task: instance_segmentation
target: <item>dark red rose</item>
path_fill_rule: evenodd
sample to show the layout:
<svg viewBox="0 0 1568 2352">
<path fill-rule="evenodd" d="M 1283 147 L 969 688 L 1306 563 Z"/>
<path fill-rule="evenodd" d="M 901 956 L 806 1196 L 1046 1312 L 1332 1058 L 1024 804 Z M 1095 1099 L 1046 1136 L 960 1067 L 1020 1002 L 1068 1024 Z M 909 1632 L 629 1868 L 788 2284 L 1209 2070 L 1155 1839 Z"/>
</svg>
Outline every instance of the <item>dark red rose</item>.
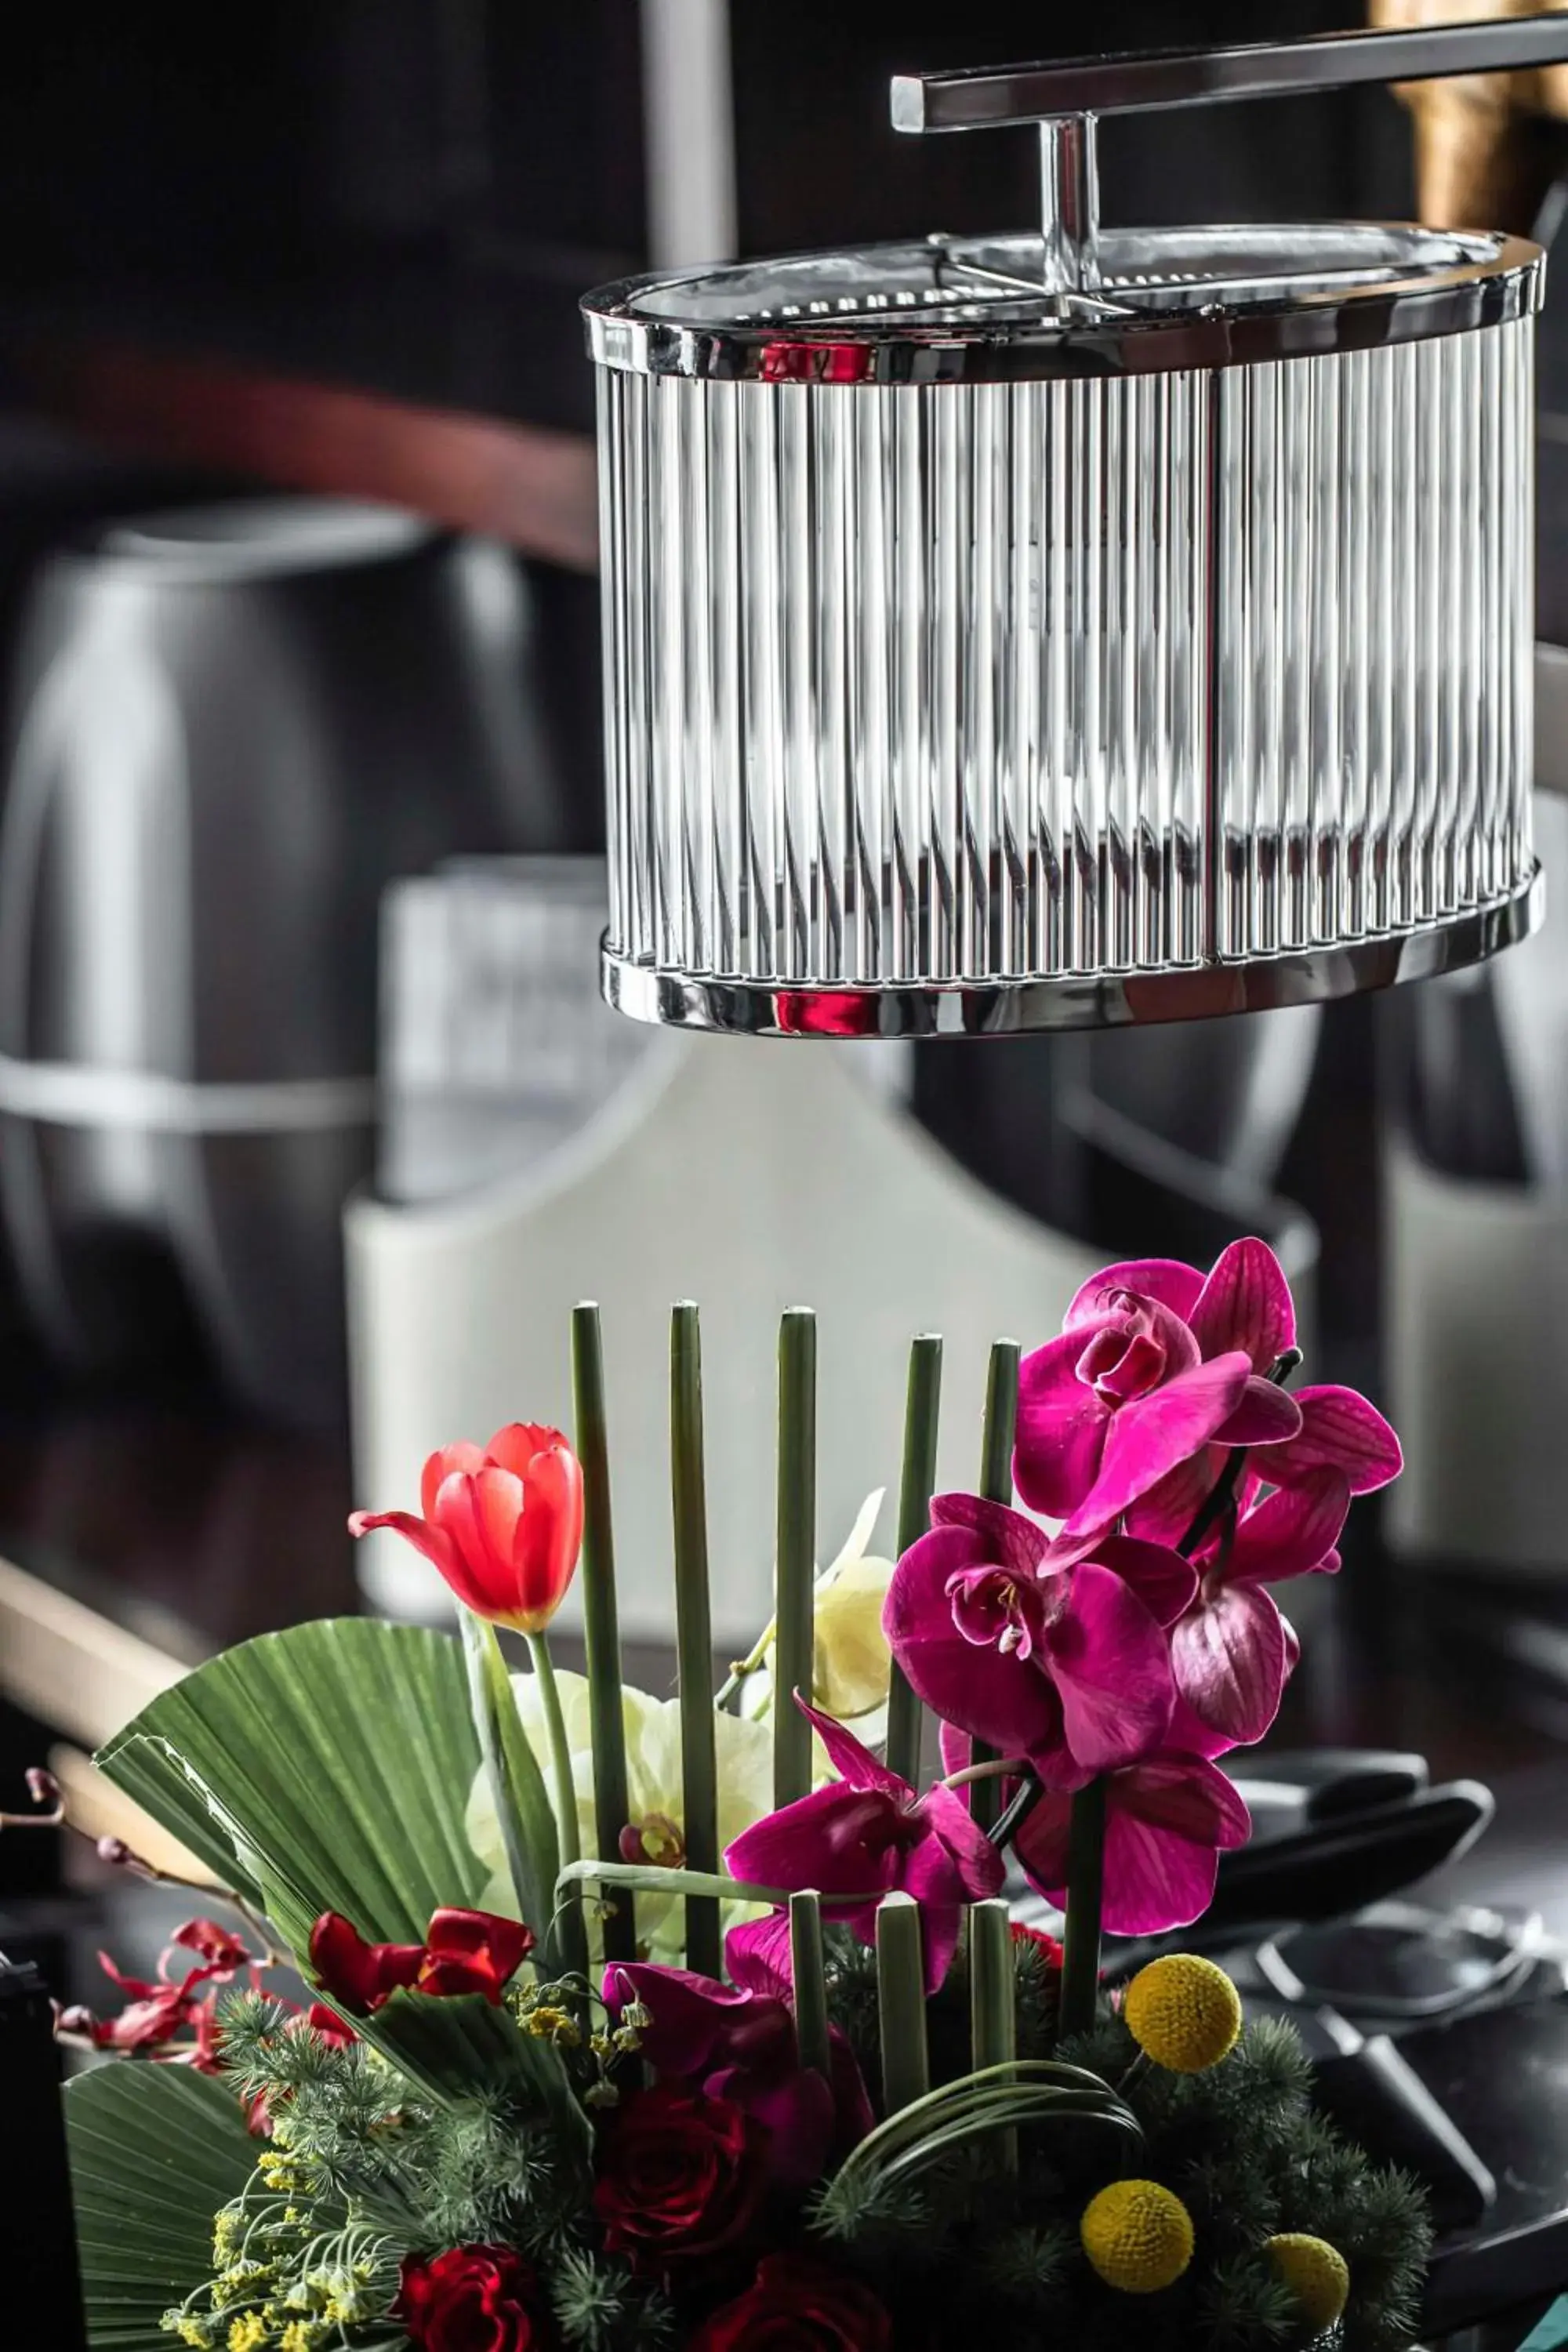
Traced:
<svg viewBox="0 0 1568 2352">
<path fill-rule="evenodd" d="M 783 2253 L 763 2259 L 751 2289 L 713 2314 L 689 2338 L 689 2352 L 887 2352 L 891 2341 L 891 2320 L 887 2311 L 865 2284 L 809 2256 Z"/>
<path fill-rule="evenodd" d="M 594 2196 L 608 2248 L 654 2269 L 706 2256 L 733 2243 L 743 2234 L 756 2210 L 763 2185 L 764 2129 L 739 2106 L 672 2083 L 644 2091 L 627 2102 L 600 2140 L 600 2175 Z"/>
<path fill-rule="evenodd" d="M 510 2248 L 486 2245 L 454 2249 L 426 2263 L 406 2257 L 401 2268 L 399 2294 L 392 2311 L 421 2352 L 527 2352 L 548 2342 L 537 2279 L 530 2265 Z"/>
<path fill-rule="evenodd" d="M 477 1911 L 446 1907 L 433 1914 L 425 1945 L 367 1944 L 349 1920 L 331 1911 L 320 1916 L 312 1930 L 309 1956 L 318 1984 L 353 2014 L 363 2015 L 381 2008 L 396 1990 L 411 1988 L 439 1998 L 479 1992 L 494 2005 L 534 1944 L 531 1930 L 517 1921 Z"/>
</svg>

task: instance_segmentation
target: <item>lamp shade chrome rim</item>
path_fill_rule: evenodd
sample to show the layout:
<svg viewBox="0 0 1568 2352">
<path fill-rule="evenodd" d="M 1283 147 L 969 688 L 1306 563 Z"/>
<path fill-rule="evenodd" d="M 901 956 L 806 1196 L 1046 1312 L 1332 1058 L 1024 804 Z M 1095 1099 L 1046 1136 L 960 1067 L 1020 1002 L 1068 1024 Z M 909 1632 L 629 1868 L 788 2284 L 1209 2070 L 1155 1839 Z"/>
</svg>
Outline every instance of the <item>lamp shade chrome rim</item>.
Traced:
<svg viewBox="0 0 1568 2352">
<path fill-rule="evenodd" d="M 1545 912 L 1545 882 L 1538 864 L 1528 882 L 1507 897 L 1444 923 L 1349 943 L 1231 962 L 1210 962 L 1152 973 L 1104 972 L 996 981 L 805 987 L 661 970 L 623 956 L 605 945 L 601 983 L 607 1003 L 636 1020 L 700 1032 L 763 1037 L 848 1040 L 998 1036 L 1167 1023 L 1326 1002 L 1463 970 L 1523 940 L 1539 929 Z"/>
<path fill-rule="evenodd" d="M 589 352 L 599 365 L 629 373 L 714 381 L 883 385 L 1011 382 L 1226 368 L 1339 352 L 1366 352 L 1507 323 L 1538 311 L 1542 298 L 1543 252 L 1529 240 L 1490 233 L 1439 234 L 1398 223 L 1103 232 L 1101 284 L 1091 293 L 1050 294 L 1039 283 L 1039 237 L 1028 235 L 962 239 L 948 236 L 679 273 L 647 273 L 599 288 L 582 299 Z"/>
</svg>

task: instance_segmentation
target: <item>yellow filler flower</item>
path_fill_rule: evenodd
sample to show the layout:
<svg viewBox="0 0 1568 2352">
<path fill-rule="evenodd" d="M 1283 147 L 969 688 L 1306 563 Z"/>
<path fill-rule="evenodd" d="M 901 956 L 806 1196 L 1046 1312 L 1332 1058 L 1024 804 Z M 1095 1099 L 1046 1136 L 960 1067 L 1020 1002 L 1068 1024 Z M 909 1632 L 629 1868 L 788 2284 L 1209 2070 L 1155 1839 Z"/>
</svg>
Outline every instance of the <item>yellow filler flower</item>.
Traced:
<svg viewBox="0 0 1568 2352">
<path fill-rule="evenodd" d="M 1135 1976 L 1127 1990 L 1121 2014 L 1140 2049 L 1157 2065 L 1170 2072 L 1190 2074 L 1205 2072 L 1223 2060 L 1236 2044 L 1242 2024 L 1241 2002 L 1233 1983 L 1222 1969 L 1205 1958 L 1177 1953 L 1153 1960 Z"/>
<path fill-rule="evenodd" d="M 1188 2268 L 1194 2251 L 1194 2228 L 1184 2205 L 1171 2190 L 1153 2181 L 1132 2179 L 1111 2183 L 1093 2199 L 1080 2220 L 1080 2242 L 1089 2262 L 1105 2284 L 1129 2294 L 1152 2294 L 1173 2284 Z"/>
<path fill-rule="evenodd" d="M 1342 2315 L 1350 2289 L 1350 2273 L 1343 2256 L 1329 2242 L 1306 2233 L 1279 2233 L 1267 2241 L 1264 2250 L 1276 2273 L 1294 2293 L 1302 2318 L 1316 2330 L 1323 2331 L 1336 2325 Z"/>
</svg>

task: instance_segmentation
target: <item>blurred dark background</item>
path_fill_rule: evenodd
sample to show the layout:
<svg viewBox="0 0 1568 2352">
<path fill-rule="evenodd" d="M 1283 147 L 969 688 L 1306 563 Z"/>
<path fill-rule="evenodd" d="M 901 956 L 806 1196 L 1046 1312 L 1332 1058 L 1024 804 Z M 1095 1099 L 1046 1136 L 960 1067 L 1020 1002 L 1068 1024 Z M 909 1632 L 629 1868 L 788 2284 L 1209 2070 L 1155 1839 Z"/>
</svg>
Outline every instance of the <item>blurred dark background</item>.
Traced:
<svg viewBox="0 0 1568 2352">
<path fill-rule="evenodd" d="M 339 1213 L 350 1195 L 390 1206 L 473 1198 L 613 1091 L 629 1048 L 592 1031 L 594 869 L 530 866 L 507 932 L 510 866 L 460 873 L 453 860 L 593 858 L 604 848 L 593 388 L 575 305 L 586 287 L 642 268 L 920 232 L 1026 226 L 1037 213 L 1033 137 L 900 140 L 887 121 L 893 70 L 1098 48 L 1311 34 L 1345 24 L 1342 0 L 1106 0 L 1090 14 L 1059 5 L 612 0 L 525 11 L 477 0 L 283 0 L 235 16 L 63 0 L 9 25 L 0 133 L 0 1556 L 178 1653 L 354 1595 L 341 1519 L 351 1495 L 350 1402 L 365 1473 L 367 1360 L 348 1380 Z M 1306 1024 L 1228 1024 L 1177 1037 L 921 1047 L 899 1066 L 892 1091 L 989 1193 L 1078 1245 L 1204 1256 L 1251 1224 L 1290 1243 L 1315 1303 L 1319 1371 L 1382 1387 L 1387 1331 L 1381 1190 L 1391 1103 L 1379 1055 L 1411 1056 L 1375 1004 L 1351 1002 Z M 1410 119 L 1385 89 L 1114 123 L 1102 137 L 1104 209 L 1112 221 L 1410 215 L 1414 202 Z M 1527 1154 L 1506 1121 L 1471 1122 L 1458 1149 L 1465 1178 L 1528 1189 Z M 1543 441 L 1542 633 L 1568 636 L 1556 550 L 1561 449 Z"/>
</svg>

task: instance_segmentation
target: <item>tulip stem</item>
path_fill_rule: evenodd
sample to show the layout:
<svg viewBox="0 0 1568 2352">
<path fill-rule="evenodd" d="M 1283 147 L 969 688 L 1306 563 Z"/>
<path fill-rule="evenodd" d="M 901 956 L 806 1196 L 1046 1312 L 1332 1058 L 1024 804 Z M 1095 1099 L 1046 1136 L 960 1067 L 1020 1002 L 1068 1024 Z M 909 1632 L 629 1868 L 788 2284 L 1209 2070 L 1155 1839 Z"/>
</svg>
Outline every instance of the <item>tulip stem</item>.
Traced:
<svg viewBox="0 0 1568 2352">
<path fill-rule="evenodd" d="M 580 1860 L 580 1843 L 575 1788 L 570 1745 L 557 1681 L 546 1635 L 542 1633 L 526 1636 L 533 1670 L 538 1681 L 554 1787 L 554 1805 L 561 1864 L 563 1868 Z M 563 1905 L 558 1922 L 558 1936 L 567 1972 L 585 1973 L 588 1960 L 585 1923 L 580 1897 L 574 1891 Z"/>
<path fill-rule="evenodd" d="M 553 1927 L 555 1883 L 560 1870 L 557 1823 L 539 1763 L 521 1720 L 507 1666 L 493 1626 L 464 1609 L 461 1621 L 473 1717 L 521 1916 L 535 1932 L 546 1969 L 552 1973 L 562 1955 Z"/>
<path fill-rule="evenodd" d="M 698 1308 L 689 1301 L 672 1308 L 670 1337 L 671 1467 L 679 1685 L 683 1782 L 683 1831 L 687 1861 L 694 1872 L 714 1874 L 719 1866 L 716 1736 L 705 1482 L 700 1339 Z M 719 1903 L 706 1896 L 686 1896 L 686 1965 L 691 1971 L 717 1979 L 721 1966 L 721 1915 Z"/>
<path fill-rule="evenodd" d="M 1058 2039 L 1064 2041 L 1091 2030 L 1095 2020 L 1100 1976 L 1107 1796 L 1107 1783 L 1101 1775 L 1074 1795 L 1070 1803 L 1067 1895 L 1059 2011 Z"/>
<path fill-rule="evenodd" d="M 1014 1497 L 1012 1461 L 1015 1442 L 1021 1350 L 1016 1341 L 998 1339 L 990 1350 L 983 1430 L 979 1492 L 988 1501 L 1010 1507 Z M 1000 1784 L 989 1777 L 975 1782 L 971 1801 L 972 1814 L 977 1825 L 988 1832 L 994 1828 L 999 1806 Z M 978 1764 L 994 1760 L 995 1750 L 977 1739 L 972 1742 L 972 1760 Z"/>
<path fill-rule="evenodd" d="M 777 1810 L 808 1794 L 812 1777 L 812 1727 L 793 1701 L 795 1693 L 809 1702 L 814 1695 L 816 1404 L 816 1324 L 810 1309 L 790 1308 L 781 1318 L 778 1349 L 778 1423 L 773 1739 L 773 1803 Z"/>
<path fill-rule="evenodd" d="M 571 1329 L 576 1452 L 583 1470 L 584 1507 L 582 1566 L 585 1652 L 594 1769 L 595 1850 L 603 1861 L 618 1858 L 620 1837 L 630 1817 L 607 1438 L 602 1337 L 598 1307 L 587 1301 L 574 1307 Z M 607 1962 L 636 1958 L 635 1900 L 629 1891 L 605 1911 L 603 1922 L 604 1951 Z"/>
<path fill-rule="evenodd" d="M 929 2085 L 921 1918 L 919 1905 L 907 1894 L 897 1891 L 885 1896 L 876 1914 L 876 1944 L 884 2110 L 888 2116 L 926 2095 Z"/>
<path fill-rule="evenodd" d="M 938 1334 L 921 1334 L 910 1342 L 897 1535 L 897 1554 L 900 1559 L 929 1528 L 931 1498 L 935 1484 L 940 1409 L 942 1341 Z M 920 1785 L 922 1714 L 920 1701 L 896 1659 L 891 1664 L 885 1753 L 888 1768 L 914 1788 Z"/>
<path fill-rule="evenodd" d="M 826 1988 L 819 1898 L 815 1891 L 793 1893 L 789 1904 L 795 2021 L 798 2059 L 802 2068 L 815 2069 L 826 2082 L 831 2080 L 831 2055 Z"/>
<path fill-rule="evenodd" d="M 563 1865 L 579 1860 L 580 1851 L 574 1779 L 564 1716 L 547 1636 L 542 1633 L 526 1636 L 533 1670 L 538 1680 L 552 1773 L 559 1847 Z"/>
</svg>

